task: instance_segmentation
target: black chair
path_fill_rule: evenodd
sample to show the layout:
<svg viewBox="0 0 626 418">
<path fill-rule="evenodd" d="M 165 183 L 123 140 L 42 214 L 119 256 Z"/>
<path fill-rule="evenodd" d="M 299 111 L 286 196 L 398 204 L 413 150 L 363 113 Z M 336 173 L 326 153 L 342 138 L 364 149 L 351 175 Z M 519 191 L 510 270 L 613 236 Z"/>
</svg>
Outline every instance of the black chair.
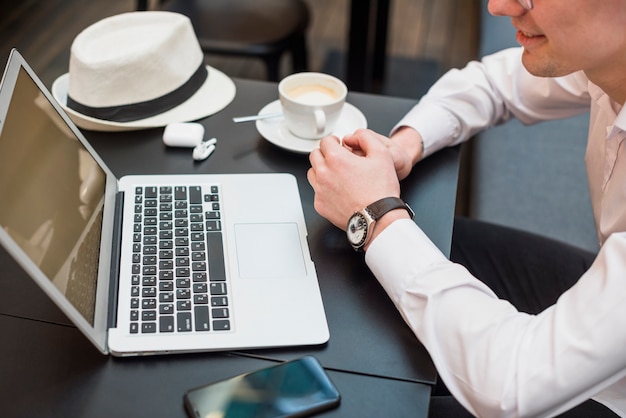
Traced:
<svg viewBox="0 0 626 418">
<path fill-rule="evenodd" d="M 205 53 L 229 56 L 255 57 L 263 60 L 267 71 L 267 79 L 277 82 L 280 78 L 280 59 L 286 51 L 291 54 L 293 72 L 308 71 L 308 54 L 306 42 L 306 33 L 310 20 L 309 9 L 303 0 L 170 0 L 161 2 L 159 9 L 181 13 L 189 17 L 194 27 L 201 47 Z M 145 10 L 145 2 L 139 1 L 138 8 Z"/>
</svg>

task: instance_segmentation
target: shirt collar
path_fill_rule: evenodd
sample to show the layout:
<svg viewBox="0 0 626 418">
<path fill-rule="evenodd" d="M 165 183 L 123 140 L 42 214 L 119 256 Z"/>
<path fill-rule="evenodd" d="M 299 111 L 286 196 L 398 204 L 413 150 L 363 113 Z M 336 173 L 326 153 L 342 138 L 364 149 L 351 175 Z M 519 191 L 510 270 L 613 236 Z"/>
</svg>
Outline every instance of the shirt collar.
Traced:
<svg viewBox="0 0 626 418">
<path fill-rule="evenodd" d="M 614 125 L 615 127 L 621 129 L 622 131 L 626 131 L 626 105 L 625 105 L 621 107 L 621 109 L 617 115 Z"/>
</svg>

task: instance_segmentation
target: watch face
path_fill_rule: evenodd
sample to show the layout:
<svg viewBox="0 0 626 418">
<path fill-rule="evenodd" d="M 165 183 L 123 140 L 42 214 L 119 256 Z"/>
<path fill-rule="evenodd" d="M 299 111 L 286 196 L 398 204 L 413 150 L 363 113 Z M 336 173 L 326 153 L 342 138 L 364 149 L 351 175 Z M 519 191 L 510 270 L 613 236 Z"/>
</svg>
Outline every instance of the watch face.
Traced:
<svg viewBox="0 0 626 418">
<path fill-rule="evenodd" d="M 367 222 L 365 218 L 362 214 L 357 212 L 349 220 L 346 233 L 349 241 L 354 246 L 361 246 L 365 241 L 367 234 Z"/>
</svg>

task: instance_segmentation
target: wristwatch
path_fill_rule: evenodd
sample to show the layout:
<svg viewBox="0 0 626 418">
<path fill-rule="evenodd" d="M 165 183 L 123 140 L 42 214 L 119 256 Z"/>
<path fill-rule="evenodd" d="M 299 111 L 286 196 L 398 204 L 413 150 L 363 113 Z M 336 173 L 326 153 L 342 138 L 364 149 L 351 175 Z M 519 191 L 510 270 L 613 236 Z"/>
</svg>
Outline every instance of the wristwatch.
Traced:
<svg viewBox="0 0 626 418">
<path fill-rule="evenodd" d="M 371 236 L 370 232 L 373 224 L 375 222 L 388 212 L 397 209 L 405 209 L 413 220 L 415 213 L 402 199 L 395 197 L 388 197 L 379 200 L 371 204 L 363 209 L 354 213 L 350 218 L 347 225 L 346 232 L 347 238 L 353 248 L 357 251 L 362 251 Z"/>
</svg>

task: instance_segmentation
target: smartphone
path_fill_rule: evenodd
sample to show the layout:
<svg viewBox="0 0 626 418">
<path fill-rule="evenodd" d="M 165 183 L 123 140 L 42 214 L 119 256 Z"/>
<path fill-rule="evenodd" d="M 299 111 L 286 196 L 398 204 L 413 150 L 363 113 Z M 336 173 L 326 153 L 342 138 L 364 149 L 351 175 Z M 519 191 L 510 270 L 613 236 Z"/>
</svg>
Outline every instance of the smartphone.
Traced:
<svg viewBox="0 0 626 418">
<path fill-rule="evenodd" d="M 340 394 L 316 358 L 312 356 L 286 362 L 187 391 L 184 395 L 184 406 L 191 418 L 219 417 L 221 418 L 242 417 L 271 418 L 284 417 L 301 417 L 310 415 L 339 406 Z"/>
</svg>

